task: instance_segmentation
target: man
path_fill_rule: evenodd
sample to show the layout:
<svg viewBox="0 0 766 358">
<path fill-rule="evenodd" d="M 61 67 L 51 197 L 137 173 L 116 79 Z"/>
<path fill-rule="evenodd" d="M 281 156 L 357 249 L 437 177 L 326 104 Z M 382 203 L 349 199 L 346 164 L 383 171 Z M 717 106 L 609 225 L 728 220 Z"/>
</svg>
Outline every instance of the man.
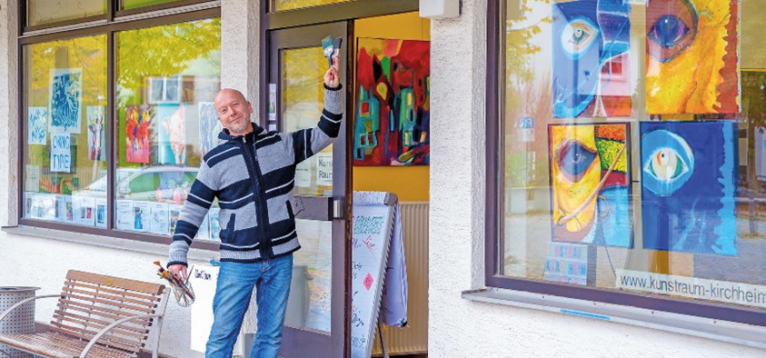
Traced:
<svg viewBox="0 0 766 358">
<path fill-rule="evenodd" d="M 173 274 L 186 278 L 187 256 L 189 246 L 213 201 L 216 196 L 220 207 L 221 264 L 213 306 L 214 321 L 206 349 L 206 358 L 230 358 L 255 285 L 258 309 L 256 337 L 250 358 L 276 358 L 280 347 L 292 272 L 293 252 L 300 248 L 295 229 L 295 220 L 291 205 L 296 165 L 331 144 L 339 132 L 342 115 L 338 60 L 337 56 L 324 76 L 325 94 L 325 108 L 316 127 L 291 133 L 268 132 L 251 121 L 252 107 L 240 92 L 232 89 L 223 89 L 216 96 L 214 105 L 223 128 L 219 138 L 219 145 L 206 154 L 196 179 L 187 198 L 173 236 L 168 267 Z"/>
</svg>

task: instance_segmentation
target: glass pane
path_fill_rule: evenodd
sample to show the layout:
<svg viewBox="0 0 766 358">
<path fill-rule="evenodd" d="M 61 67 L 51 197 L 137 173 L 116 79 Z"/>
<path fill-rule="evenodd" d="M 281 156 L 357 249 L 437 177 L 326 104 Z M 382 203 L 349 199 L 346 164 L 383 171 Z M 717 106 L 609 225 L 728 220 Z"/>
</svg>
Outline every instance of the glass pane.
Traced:
<svg viewBox="0 0 766 358">
<path fill-rule="evenodd" d="M 160 235 L 168 235 L 173 232 L 183 204 L 198 171 L 202 157 L 217 143 L 216 138 L 221 128 L 212 104 L 214 97 L 220 88 L 220 18 L 209 19 L 122 32 L 116 34 L 116 51 L 118 139 L 115 193 L 115 228 L 121 230 L 145 232 Z M 201 226 L 197 238 L 205 240 L 217 239 L 219 230 L 216 204 Z"/>
<path fill-rule="evenodd" d="M 750 307 L 766 307 L 766 266 L 762 265 L 766 244 L 766 179 L 764 175 L 766 144 L 766 56 L 759 50 L 766 37 L 758 26 L 763 4 L 756 0 L 741 0 L 741 21 L 737 14 L 739 1 L 689 1 L 690 6 L 670 7 L 668 2 L 617 2 L 583 0 L 562 2 L 506 0 L 507 8 L 502 59 L 504 63 L 501 147 L 502 236 L 498 270 L 504 275 L 565 285 L 578 285 Z"/>
<path fill-rule="evenodd" d="M 94 16 L 103 15 L 106 13 L 106 1 L 102 0 L 27 0 L 27 21 L 26 26 L 34 26 L 69 20 L 78 19 Z"/>
<path fill-rule="evenodd" d="M 175 2 L 182 1 L 180 0 L 121 0 L 121 10 L 130 10 L 145 7 Z"/>
<path fill-rule="evenodd" d="M 305 220 L 296 219 L 296 229 L 302 248 L 294 253 L 294 259 L 292 281 L 285 322 L 289 326 L 299 328 L 309 328 L 325 332 L 331 332 L 332 260 L 332 222 Z"/>
<path fill-rule="evenodd" d="M 312 128 L 316 126 L 324 106 L 324 89 L 322 85 L 323 77 L 328 65 L 328 61 L 323 55 L 321 47 L 311 47 L 299 49 L 283 50 L 281 54 L 283 72 L 281 82 L 281 112 L 284 131 L 290 132 L 306 128 Z M 294 193 L 298 195 L 309 195 L 332 196 L 332 144 L 323 150 L 307 160 L 297 165 L 296 170 L 296 179 Z"/>
<path fill-rule="evenodd" d="M 23 104 L 24 127 L 24 166 L 22 170 L 24 186 L 24 210 L 23 217 L 78 225 L 105 227 L 107 166 L 106 147 L 106 88 L 107 84 L 106 47 L 106 35 L 92 36 L 30 45 L 23 47 L 24 89 Z"/>
<path fill-rule="evenodd" d="M 353 0 L 274 0 L 274 7 L 271 11 L 279 11 L 295 9 L 317 6 L 349 1 Z"/>
</svg>

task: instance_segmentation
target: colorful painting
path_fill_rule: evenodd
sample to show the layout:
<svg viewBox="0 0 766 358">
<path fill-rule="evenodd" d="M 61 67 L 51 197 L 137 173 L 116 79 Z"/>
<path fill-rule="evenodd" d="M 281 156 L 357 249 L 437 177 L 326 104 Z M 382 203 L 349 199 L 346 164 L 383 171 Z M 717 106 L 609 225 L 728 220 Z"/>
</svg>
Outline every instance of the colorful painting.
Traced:
<svg viewBox="0 0 766 358">
<path fill-rule="evenodd" d="M 430 42 L 421 41 L 361 38 L 358 41 L 357 94 L 354 136 L 354 165 L 363 166 L 417 165 L 429 165 L 430 128 Z"/>
<path fill-rule="evenodd" d="M 641 143 L 641 162 L 643 241 L 645 249 L 728 255 L 736 255 L 735 196 L 737 169 L 737 124 L 733 121 L 712 122 L 644 122 L 640 123 Z"/>
<path fill-rule="evenodd" d="M 48 113 L 48 109 L 45 107 L 28 107 L 28 145 L 45 145 L 47 137 Z"/>
<path fill-rule="evenodd" d="M 82 107 L 82 72 L 80 68 L 75 69 L 52 69 L 50 77 L 50 94 L 49 111 L 51 119 L 51 131 L 64 132 L 75 134 L 81 133 L 80 122 Z"/>
<path fill-rule="evenodd" d="M 159 150 L 159 164 L 177 164 L 182 165 L 186 163 L 186 137 L 185 106 L 182 104 L 158 104 L 159 132 L 158 140 Z"/>
<path fill-rule="evenodd" d="M 217 145 L 218 141 L 218 136 L 222 129 L 217 113 L 213 104 L 213 102 L 198 102 L 199 122 L 199 132 L 200 154 L 200 158 L 204 157 L 209 151 Z"/>
<path fill-rule="evenodd" d="M 629 124 L 625 123 L 609 124 L 548 125 L 553 228 L 553 241 L 583 243 L 624 247 L 632 247 L 632 235 L 630 198 L 630 161 Z"/>
<path fill-rule="evenodd" d="M 150 163 L 151 149 L 151 135 L 152 111 L 150 105 L 131 105 L 126 107 L 126 161 L 136 163 Z"/>
<path fill-rule="evenodd" d="M 697 113 L 738 113 L 740 109 L 739 55 L 738 33 L 739 23 L 739 0 L 649 0 L 646 11 L 646 91 L 647 113 L 652 114 Z"/>
<path fill-rule="evenodd" d="M 103 106 L 88 106 L 87 111 L 89 159 L 96 161 L 106 161 L 105 135 L 105 111 Z"/>
<path fill-rule="evenodd" d="M 79 178 L 75 177 L 71 178 L 66 178 L 58 176 L 50 177 L 52 176 L 42 176 L 39 180 L 39 192 L 43 193 L 71 195 L 77 190 L 79 190 Z"/>
<path fill-rule="evenodd" d="M 552 4 L 553 30 L 553 96 L 554 118 L 599 117 L 631 116 L 632 104 L 631 95 L 629 54 L 630 46 L 630 7 L 627 1 L 617 0 L 581 0 L 563 3 Z"/>
</svg>

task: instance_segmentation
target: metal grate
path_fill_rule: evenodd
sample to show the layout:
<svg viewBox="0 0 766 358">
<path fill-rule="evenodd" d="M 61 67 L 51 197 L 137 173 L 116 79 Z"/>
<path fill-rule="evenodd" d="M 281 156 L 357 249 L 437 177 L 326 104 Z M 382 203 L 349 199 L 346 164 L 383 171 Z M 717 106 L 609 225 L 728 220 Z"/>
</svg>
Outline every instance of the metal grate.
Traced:
<svg viewBox="0 0 766 358">
<path fill-rule="evenodd" d="M 16 309 L 0 323 L 0 333 L 34 333 L 35 302 L 31 301 Z M 35 296 L 35 291 L 39 289 L 35 287 L 0 287 L 0 315 L 12 306 L 20 302 L 25 299 Z M 11 356 L 9 358 L 31 358 L 34 356 L 8 347 L 8 346 L 0 344 L 0 350 Z"/>
<path fill-rule="evenodd" d="M 414 354 L 422 354 L 428 351 L 428 300 L 429 238 L 429 202 L 400 202 L 404 247 L 408 281 L 408 327 L 400 328 L 383 325 L 383 333 L 389 355 Z M 373 349 L 373 356 L 381 356 L 382 350 L 378 335 L 376 331 Z"/>
</svg>

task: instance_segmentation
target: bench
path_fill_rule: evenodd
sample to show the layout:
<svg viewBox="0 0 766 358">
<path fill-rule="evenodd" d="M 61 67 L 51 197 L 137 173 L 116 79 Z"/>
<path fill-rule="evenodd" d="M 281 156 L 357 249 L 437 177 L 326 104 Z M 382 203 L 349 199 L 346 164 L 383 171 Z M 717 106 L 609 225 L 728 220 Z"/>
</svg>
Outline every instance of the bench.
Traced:
<svg viewBox="0 0 766 358">
<path fill-rule="evenodd" d="M 61 293 L 57 295 L 47 295 L 28 298 L 14 305 L 0 315 L 0 321 L 7 317 L 13 310 L 30 301 L 43 298 L 58 297 L 58 304 L 47 332 L 24 334 L 0 334 L 0 343 L 25 352 L 49 358 L 74 358 L 79 357 L 120 358 L 137 357 L 151 335 L 153 342 L 152 357 L 157 358 L 161 329 L 169 292 L 164 285 L 125 279 L 103 275 L 71 270 L 67 274 Z"/>
</svg>

